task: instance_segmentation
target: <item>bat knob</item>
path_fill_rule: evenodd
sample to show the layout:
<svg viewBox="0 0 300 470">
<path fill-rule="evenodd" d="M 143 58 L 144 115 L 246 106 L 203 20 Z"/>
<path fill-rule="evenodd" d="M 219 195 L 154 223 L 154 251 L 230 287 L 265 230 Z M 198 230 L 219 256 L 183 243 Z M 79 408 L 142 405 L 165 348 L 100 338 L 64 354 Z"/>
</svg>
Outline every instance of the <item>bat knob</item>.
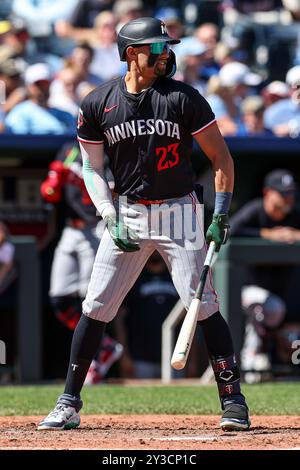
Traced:
<svg viewBox="0 0 300 470">
<path fill-rule="evenodd" d="M 174 369 L 179 370 L 183 369 L 185 366 L 186 362 L 186 358 L 184 356 L 182 359 L 174 358 L 172 357 L 171 361 L 171 365 Z"/>
</svg>

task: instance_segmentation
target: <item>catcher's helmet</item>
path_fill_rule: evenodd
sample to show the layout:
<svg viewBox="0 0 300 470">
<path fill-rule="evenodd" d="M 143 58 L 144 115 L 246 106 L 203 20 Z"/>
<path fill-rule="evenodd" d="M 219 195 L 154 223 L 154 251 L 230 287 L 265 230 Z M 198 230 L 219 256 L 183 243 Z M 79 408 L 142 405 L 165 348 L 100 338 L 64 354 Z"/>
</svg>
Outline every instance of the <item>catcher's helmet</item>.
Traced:
<svg viewBox="0 0 300 470">
<path fill-rule="evenodd" d="M 118 42 L 118 48 L 121 61 L 126 61 L 125 52 L 127 47 L 131 45 L 140 44 L 147 44 L 161 42 L 167 42 L 170 44 L 176 44 L 180 42 L 180 40 L 171 38 L 168 34 L 164 22 L 156 18 L 150 17 L 143 17 L 145 18 L 140 18 L 130 21 L 123 26 L 119 32 L 117 40 Z"/>
</svg>

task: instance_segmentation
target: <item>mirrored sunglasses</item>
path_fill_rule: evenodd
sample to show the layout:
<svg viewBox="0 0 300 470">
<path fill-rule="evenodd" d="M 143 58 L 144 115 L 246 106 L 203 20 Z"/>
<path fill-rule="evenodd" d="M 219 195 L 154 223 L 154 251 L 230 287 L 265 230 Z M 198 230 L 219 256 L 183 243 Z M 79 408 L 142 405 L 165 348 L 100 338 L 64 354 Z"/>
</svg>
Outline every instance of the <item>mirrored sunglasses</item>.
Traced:
<svg viewBox="0 0 300 470">
<path fill-rule="evenodd" d="M 163 53 L 164 49 L 169 53 L 170 47 L 169 43 L 165 42 L 159 42 L 157 43 L 151 43 L 150 46 L 150 50 L 152 54 L 156 54 L 159 55 Z"/>
</svg>

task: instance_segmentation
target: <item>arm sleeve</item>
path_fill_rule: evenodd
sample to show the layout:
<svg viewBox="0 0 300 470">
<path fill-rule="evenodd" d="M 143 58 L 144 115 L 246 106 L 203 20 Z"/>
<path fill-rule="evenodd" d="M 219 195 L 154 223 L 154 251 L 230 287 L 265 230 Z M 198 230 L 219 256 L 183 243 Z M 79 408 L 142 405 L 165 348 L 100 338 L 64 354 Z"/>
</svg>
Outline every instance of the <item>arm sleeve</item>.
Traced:
<svg viewBox="0 0 300 470">
<path fill-rule="evenodd" d="M 197 90 L 194 89 L 184 96 L 182 104 L 182 114 L 184 117 L 184 125 L 193 136 L 202 131 L 208 127 L 216 121 L 215 116 L 208 102 Z"/>
<path fill-rule="evenodd" d="M 112 200 L 112 196 L 105 176 L 104 167 L 104 147 L 102 144 L 96 145 L 85 143 L 80 143 L 83 165 L 83 176 L 86 187 L 91 199 L 93 202 L 99 214 L 104 218 L 108 216 L 115 216 L 116 212 Z"/>
</svg>

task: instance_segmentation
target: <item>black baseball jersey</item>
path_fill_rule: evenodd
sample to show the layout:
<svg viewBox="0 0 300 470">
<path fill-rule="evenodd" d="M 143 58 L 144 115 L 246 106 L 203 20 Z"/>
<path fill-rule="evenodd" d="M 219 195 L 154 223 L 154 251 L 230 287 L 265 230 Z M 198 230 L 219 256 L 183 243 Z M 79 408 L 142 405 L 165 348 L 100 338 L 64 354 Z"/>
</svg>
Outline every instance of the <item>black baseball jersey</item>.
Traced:
<svg viewBox="0 0 300 470">
<path fill-rule="evenodd" d="M 109 164 L 115 179 L 115 191 L 119 194 L 125 195 L 133 199 L 161 199 L 181 197 L 191 192 L 194 188 L 194 174 L 190 160 L 194 135 L 202 131 L 215 122 L 215 117 L 208 103 L 193 87 L 169 78 L 157 78 L 151 87 L 138 94 L 127 93 L 123 76 L 106 83 L 92 91 L 83 101 L 78 120 L 78 135 L 79 141 L 90 143 L 103 142 L 109 158 Z"/>
</svg>

